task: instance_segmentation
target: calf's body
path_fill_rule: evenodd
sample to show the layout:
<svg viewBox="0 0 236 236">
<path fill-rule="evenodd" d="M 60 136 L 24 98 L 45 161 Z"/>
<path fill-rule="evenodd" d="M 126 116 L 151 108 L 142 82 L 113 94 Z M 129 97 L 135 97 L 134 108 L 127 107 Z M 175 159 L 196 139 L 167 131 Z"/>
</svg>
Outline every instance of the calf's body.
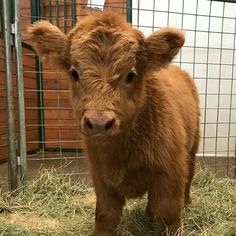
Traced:
<svg viewBox="0 0 236 236">
<path fill-rule="evenodd" d="M 86 144 L 87 150 L 92 169 L 92 173 L 97 195 L 97 230 L 102 232 L 109 228 L 111 232 L 119 222 L 123 206 L 126 198 L 138 198 L 148 191 L 148 201 L 146 213 L 152 217 L 159 223 L 165 222 L 174 232 L 181 226 L 181 213 L 184 202 L 190 203 L 190 186 L 194 172 L 195 155 L 197 150 L 199 140 L 198 113 L 198 95 L 192 80 L 187 73 L 174 66 L 169 66 L 157 72 L 150 73 L 146 79 L 146 99 L 136 118 L 135 126 L 126 131 L 128 132 L 95 146 L 93 140 L 87 139 Z"/>
<path fill-rule="evenodd" d="M 85 146 L 88 157 L 97 198 L 96 211 L 96 222 L 94 234 L 98 236 L 113 235 L 122 215 L 122 210 L 126 199 L 139 197 L 148 192 L 148 198 L 146 214 L 156 222 L 160 224 L 162 232 L 176 234 L 181 231 L 182 210 L 184 203 L 191 203 L 190 187 L 194 173 L 195 155 L 197 151 L 199 139 L 199 104 L 197 91 L 193 81 L 188 74 L 176 66 L 168 65 L 184 43 L 184 37 L 182 33 L 174 29 L 167 28 L 154 33 L 145 39 L 141 32 L 127 24 L 121 17 L 109 12 L 86 18 L 77 24 L 66 36 L 56 27 L 44 21 L 35 24 L 29 30 L 29 35 L 34 47 L 43 60 L 47 60 L 58 68 L 70 72 L 73 108 L 85 141 Z"/>
</svg>

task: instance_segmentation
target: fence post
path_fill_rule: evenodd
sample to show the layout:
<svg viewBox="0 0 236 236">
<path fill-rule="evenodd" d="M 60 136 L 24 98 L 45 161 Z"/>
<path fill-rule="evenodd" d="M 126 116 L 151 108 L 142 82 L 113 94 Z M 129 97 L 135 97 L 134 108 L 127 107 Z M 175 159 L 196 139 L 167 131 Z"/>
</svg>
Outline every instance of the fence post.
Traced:
<svg viewBox="0 0 236 236">
<path fill-rule="evenodd" d="M 132 23 L 132 0 L 127 0 L 127 5 L 126 9 L 127 21 L 130 23 Z"/>
<path fill-rule="evenodd" d="M 72 26 L 73 28 L 76 22 L 76 0 L 71 0 L 71 20 Z"/>
<path fill-rule="evenodd" d="M 14 114 L 14 106 L 13 87 L 12 74 L 12 70 L 11 43 L 11 28 L 10 19 L 9 4 L 9 0 L 3 0 L 3 25 L 4 31 L 5 63 L 6 86 L 7 94 L 7 102 L 8 124 L 8 130 L 9 152 L 9 163 L 10 183 L 10 189 L 14 190 L 15 189 L 17 188 L 17 170 L 16 147 L 15 133 Z"/>
<path fill-rule="evenodd" d="M 27 178 L 27 157 L 26 136 L 26 131 L 25 116 L 25 112 L 24 91 L 24 83 L 23 74 L 22 53 L 22 46 L 21 35 L 20 14 L 20 2 L 19 0 L 15 0 L 15 9 L 14 7 L 15 15 L 15 37 L 16 59 L 16 64 L 17 78 L 18 98 L 19 118 L 20 150 L 20 175 L 21 185 L 25 185 Z"/>
<path fill-rule="evenodd" d="M 44 152 L 45 148 L 45 144 L 44 115 L 44 107 L 43 88 L 43 81 L 42 68 L 42 64 L 40 61 L 38 56 L 36 54 L 35 59 L 36 76 L 37 84 L 37 97 L 38 113 L 39 127 L 38 125 L 39 135 L 39 147 L 41 152 Z M 31 0 L 30 2 L 31 16 L 31 23 L 33 23 L 41 19 L 41 14 L 40 10 L 41 8 L 40 1 L 38 0 Z M 51 15 L 52 14 L 51 10 L 51 0 L 50 0 L 49 4 L 50 8 L 49 10 Z"/>
</svg>

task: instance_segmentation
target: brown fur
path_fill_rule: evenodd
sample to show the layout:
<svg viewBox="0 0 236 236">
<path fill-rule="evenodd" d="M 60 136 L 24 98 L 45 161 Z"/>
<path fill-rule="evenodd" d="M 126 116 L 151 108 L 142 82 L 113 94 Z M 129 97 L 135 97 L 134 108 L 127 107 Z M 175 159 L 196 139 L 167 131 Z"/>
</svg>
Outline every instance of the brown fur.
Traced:
<svg viewBox="0 0 236 236">
<path fill-rule="evenodd" d="M 116 127 L 114 133 L 106 136 L 96 137 L 84 135 L 85 142 L 97 198 L 95 235 L 99 236 L 112 235 L 118 225 L 126 199 L 139 197 L 148 191 L 148 200 L 146 212 L 156 222 L 160 223 L 164 233 L 166 225 L 169 231 L 176 233 L 181 224 L 183 204 L 191 202 L 190 187 L 194 173 L 195 155 L 198 149 L 199 135 L 199 107 L 198 94 L 194 83 L 188 74 L 177 67 L 169 64 L 184 43 L 184 35 L 176 29 L 166 28 L 154 33 L 145 39 L 142 33 L 124 22 L 122 18 L 113 13 L 106 12 L 96 16 L 90 16 L 81 21 L 65 36 L 58 28 L 45 21 L 38 22 L 28 29 L 29 35 L 35 49 L 41 57 L 60 69 L 68 71 L 72 67 L 76 69 L 80 76 L 80 82 L 71 80 L 73 106 L 82 134 L 84 114 L 88 112 L 110 112 L 116 119 Z M 131 84 L 126 82 L 126 77 L 131 70 L 136 73 L 134 80 Z"/>
</svg>

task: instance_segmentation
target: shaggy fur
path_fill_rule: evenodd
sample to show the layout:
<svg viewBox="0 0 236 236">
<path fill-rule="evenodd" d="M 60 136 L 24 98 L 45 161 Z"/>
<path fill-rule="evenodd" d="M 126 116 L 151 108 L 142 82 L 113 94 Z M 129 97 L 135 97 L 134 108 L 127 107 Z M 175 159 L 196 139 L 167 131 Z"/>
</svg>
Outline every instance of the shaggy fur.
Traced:
<svg viewBox="0 0 236 236">
<path fill-rule="evenodd" d="M 180 31 L 170 28 L 165 28 L 152 34 L 146 40 L 140 31 L 131 27 L 119 16 L 113 13 L 106 12 L 95 16 L 90 16 L 81 21 L 65 36 L 58 28 L 45 21 L 38 22 L 28 29 L 30 39 L 34 48 L 44 61 L 49 62 L 57 68 L 66 71 L 73 70 L 78 72 L 78 78 L 71 78 L 71 87 L 73 108 L 84 138 L 97 198 L 96 213 L 96 222 L 94 235 L 98 236 L 113 235 L 122 215 L 122 208 L 127 198 L 138 198 L 148 191 L 148 201 L 145 213 L 161 226 L 162 231 L 167 233 L 166 228 L 175 235 L 181 226 L 182 210 L 184 203 L 191 203 L 190 187 L 194 173 L 195 157 L 198 148 L 199 136 L 199 104 L 197 90 L 193 81 L 187 73 L 179 68 L 169 64 L 184 44 L 184 36 Z M 87 117 L 100 122 L 104 118 L 112 120 L 112 127 L 107 134 L 97 135 L 91 135 L 86 132 L 86 121 Z M 131 82 L 127 78 L 130 72 L 134 73 Z"/>
</svg>

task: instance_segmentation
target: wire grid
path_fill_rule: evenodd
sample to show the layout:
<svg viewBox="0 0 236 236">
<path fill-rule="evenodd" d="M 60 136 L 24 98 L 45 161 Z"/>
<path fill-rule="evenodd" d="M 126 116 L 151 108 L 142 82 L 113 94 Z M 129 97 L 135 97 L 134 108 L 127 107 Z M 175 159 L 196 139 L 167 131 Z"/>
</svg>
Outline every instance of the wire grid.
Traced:
<svg viewBox="0 0 236 236">
<path fill-rule="evenodd" d="M 27 136 L 28 164 L 29 178 L 35 178 L 39 167 L 46 168 L 53 166 L 57 168 L 65 174 L 67 174 L 76 179 L 85 177 L 86 179 L 88 175 L 87 169 L 82 150 L 83 146 L 77 125 L 73 116 L 70 100 L 70 96 L 69 85 L 67 75 L 57 72 L 45 64 L 42 65 L 37 56 L 30 48 L 24 48 L 23 53 L 23 57 L 25 84 L 25 104 Z M 46 20 L 59 27 L 63 32 L 67 33 L 75 24 L 78 19 L 78 21 L 83 17 L 105 9 L 118 12 L 126 17 L 126 0 L 106 0 L 104 8 L 100 1 L 95 1 L 52 0 L 48 1 L 40 0 L 31 5 L 31 16 L 24 10 L 21 11 L 21 18 L 25 25 L 29 25 L 31 21 Z"/>
<path fill-rule="evenodd" d="M 203 157 L 203 163 L 219 175 L 235 176 L 236 122 L 236 52 L 235 54 L 236 42 L 235 34 L 236 28 L 236 4 L 227 2 L 200 0 L 185 1 L 187 0 L 149 1 L 149 6 L 146 1 L 140 0 L 138 1 L 133 1 L 133 25 L 141 30 L 147 35 L 156 30 L 163 27 L 168 26 L 179 28 L 185 31 L 186 37 L 186 42 L 175 62 L 192 75 L 199 89 L 201 106 L 201 140 L 198 157 Z"/>
<path fill-rule="evenodd" d="M 204 0 L 195 0 L 191 1 L 181 0 L 170 0 L 166 1 L 154 0 L 147 1 L 143 0 L 132 0 L 132 22 L 133 26 L 138 28 L 148 35 L 152 32 L 166 26 L 171 26 L 179 28 L 185 31 L 186 37 L 186 43 L 179 55 L 174 62 L 188 71 L 194 78 L 199 89 L 201 105 L 201 129 L 202 133 L 200 147 L 198 156 L 204 158 L 203 164 L 206 165 L 219 175 L 233 176 L 235 167 L 236 120 L 236 103 L 235 60 L 235 20 L 236 4 L 224 2 L 216 2 Z M 61 105 L 65 97 L 69 96 L 69 92 L 67 87 L 63 87 L 62 82 L 66 78 L 52 71 L 45 69 L 37 71 L 44 77 L 49 75 L 57 81 L 57 87 L 50 89 L 44 87 L 36 91 L 42 93 L 44 97 L 41 106 L 34 109 L 41 109 L 46 117 L 41 125 L 44 130 L 51 127 L 57 129 L 57 135 L 54 140 L 48 139 L 46 134 L 46 139 L 41 141 L 43 147 L 38 155 L 39 159 L 52 160 L 58 159 L 60 165 L 66 161 L 76 159 L 76 162 L 71 165 L 77 169 L 76 173 L 81 174 L 80 150 L 75 147 L 81 147 L 80 139 L 79 135 L 67 141 L 66 136 L 61 127 L 69 127 L 74 130 L 77 129 L 72 117 L 68 119 L 63 119 L 66 113 L 70 112 L 71 108 L 67 103 L 66 106 Z M 77 15 L 77 21 L 82 16 L 91 14 L 98 8 L 103 6 L 100 1 L 85 1 L 80 3 L 71 1 L 58 1 L 54 0 L 45 2 L 41 0 L 38 15 L 40 19 L 45 19 L 49 20 L 66 32 L 73 26 L 76 20 L 73 14 Z M 126 1 L 107 1 L 106 8 L 126 15 Z M 52 106 L 44 104 L 50 93 L 56 93 L 56 99 L 57 103 Z M 47 112 L 57 114 L 56 123 L 51 123 L 47 121 Z M 56 152 L 52 152 L 51 146 L 56 146 Z M 74 13 L 71 7 L 74 2 L 75 4 Z M 67 152 L 72 146 L 71 152 Z M 26 109 L 33 109 L 30 106 Z M 35 154 L 31 156 L 35 158 Z"/>
<path fill-rule="evenodd" d="M 174 61 L 193 76 L 199 89 L 201 104 L 201 142 L 198 156 L 204 160 L 203 164 L 211 169 L 220 176 L 234 176 L 235 162 L 236 127 L 236 109 L 235 52 L 235 20 L 236 4 L 223 2 L 215 2 L 204 0 L 169 0 L 165 1 L 157 0 L 134 0 L 128 4 L 132 9 L 126 8 L 127 1 L 107 0 L 104 8 L 126 15 L 126 11 L 132 10 L 132 25 L 138 28 L 148 35 L 154 31 L 166 26 L 171 26 L 185 30 L 186 42 L 182 50 Z M 88 176 L 83 154 L 81 153 L 82 145 L 77 127 L 71 112 L 70 95 L 66 76 L 58 73 L 40 63 L 36 56 L 30 48 L 25 47 L 23 51 L 24 75 L 25 81 L 27 141 L 29 177 L 34 176 L 39 165 L 45 167 L 52 166 L 59 167 L 62 172 L 79 178 Z M 47 19 L 67 33 L 82 16 L 91 14 L 103 6 L 102 1 L 69 1 L 57 0 L 45 1 L 34 1 L 37 5 L 33 15 L 22 9 L 21 14 L 23 26 L 29 25 L 31 20 Z"/>
</svg>

